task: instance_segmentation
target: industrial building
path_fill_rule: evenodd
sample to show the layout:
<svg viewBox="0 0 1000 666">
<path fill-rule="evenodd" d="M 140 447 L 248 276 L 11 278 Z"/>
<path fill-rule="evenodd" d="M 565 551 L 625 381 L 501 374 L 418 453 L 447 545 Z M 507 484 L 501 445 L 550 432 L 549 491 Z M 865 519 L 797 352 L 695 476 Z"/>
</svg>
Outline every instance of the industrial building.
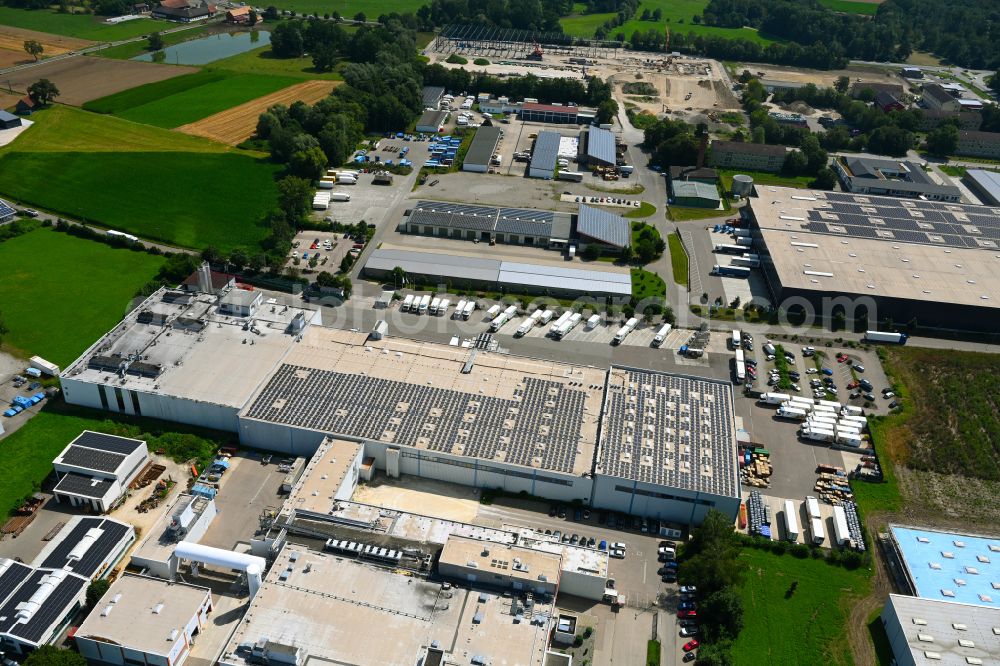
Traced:
<svg viewBox="0 0 1000 666">
<path fill-rule="evenodd" d="M 549 131 L 542 131 L 537 136 L 533 146 L 528 175 L 531 177 L 549 179 L 554 179 L 561 137 L 557 132 Z"/>
<path fill-rule="evenodd" d="M 478 128 L 465 157 L 462 169 L 465 171 L 486 173 L 494 162 L 499 163 L 498 157 L 500 144 L 503 130 L 497 127 L 488 126 Z"/>
<path fill-rule="evenodd" d="M 699 524 L 709 510 L 713 508 L 727 515 L 736 515 L 740 502 L 732 390 L 729 382 L 613 366 L 609 371 L 602 413 L 600 443 L 594 477 L 594 503 L 598 506 L 631 514 L 654 516 L 679 524 Z"/>
<path fill-rule="evenodd" d="M 920 198 L 934 201 L 957 202 L 961 201 L 961 192 L 958 187 L 950 184 L 940 184 L 931 178 L 916 162 L 853 156 L 843 156 L 833 159 L 833 166 L 840 179 L 844 191 L 859 194 L 866 194 L 890 196 L 905 198 Z"/>
<path fill-rule="evenodd" d="M 787 150 L 785 146 L 717 140 L 713 140 L 711 146 L 710 165 L 717 168 L 769 172 L 776 173 L 780 171 L 785 161 Z"/>
<path fill-rule="evenodd" d="M 171 572 L 177 569 L 174 553 L 176 544 L 183 540 L 198 542 L 205 533 L 217 514 L 214 499 L 203 496 L 181 493 L 167 510 L 163 513 L 131 555 L 130 563 L 133 568 L 160 578 L 170 578 Z"/>
<path fill-rule="evenodd" d="M 958 144 L 956 150 L 956 155 L 1000 159 L 1000 133 L 994 132 L 986 132 L 974 130 L 960 130 Z"/>
<path fill-rule="evenodd" d="M 488 587 L 446 586 L 419 576 L 410 576 L 349 557 L 317 552 L 287 544 L 281 549 L 260 590 L 220 656 L 222 666 L 241 666 L 276 662 L 299 666 L 312 662 L 398 666 L 438 663 L 506 664 L 542 664 L 552 613 L 551 598 L 532 598 L 529 606 L 522 597 L 497 594 Z M 429 652 L 438 661 L 427 661 Z M 377 639 L 370 632 L 377 627 Z"/>
<path fill-rule="evenodd" d="M 52 492 L 56 501 L 76 507 L 85 506 L 99 513 L 105 513 L 125 494 L 129 486 L 149 464 L 149 452 L 144 441 L 85 430 L 70 443 L 53 462 L 54 471 L 59 480 Z"/>
<path fill-rule="evenodd" d="M 596 110 L 572 105 L 544 104 L 526 100 L 522 103 L 519 113 L 520 119 L 524 121 L 560 124 L 585 124 L 593 122 L 596 116 Z"/>
<path fill-rule="evenodd" d="M 940 85 L 935 83 L 931 83 L 923 86 L 921 97 L 927 108 L 934 110 L 942 110 L 952 112 L 958 112 L 962 109 L 959 100 Z"/>
<path fill-rule="evenodd" d="M 430 235 L 440 237 L 492 243 L 504 243 L 561 249 L 565 248 L 572 237 L 573 217 L 568 213 L 519 208 L 503 208 L 419 200 L 406 213 L 398 228 L 407 233 Z"/>
<path fill-rule="evenodd" d="M 109 519 L 75 516 L 69 520 L 30 565 L 8 559 L 0 559 L 0 648 L 6 656 L 23 655 L 57 639 L 84 605 L 87 587 L 92 580 L 104 577 L 119 560 L 135 538 L 132 526 Z"/>
<path fill-rule="evenodd" d="M 229 431 L 237 431 L 237 414 L 254 389 L 272 370 L 304 328 L 320 316 L 318 311 L 302 307 L 300 299 L 287 306 L 268 298 L 257 311 L 251 328 L 245 327 L 246 321 L 219 313 L 218 297 L 207 293 L 192 294 L 160 288 L 125 317 L 124 321 L 99 339 L 59 376 L 65 399 L 72 404 L 126 414 L 151 417 Z"/>
<path fill-rule="evenodd" d="M 963 182 L 984 205 L 996 206 L 1000 205 L 1000 172 L 980 169 L 969 169 L 963 178 Z"/>
<path fill-rule="evenodd" d="M 891 551 L 900 566 L 909 590 L 914 596 L 935 601 L 956 602 L 1000 611 L 1000 538 L 940 531 L 929 529 L 890 525 L 890 541 Z"/>
<path fill-rule="evenodd" d="M 98 604 L 76 631 L 74 641 L 81 655 L 93 663 L 110 664 L 121 666 L 143 664 L 162 666 L 181 666 L 188 656 L 197 636 L 208 623 L 213 606 L 210 589 L 182 582 L 173 582 L 145 576 L 126 574 L 114 582 Z"/>
<path fill-rule="evenodd" d="M 695 207 L 714 209 L 718 209 L 722 207 L 721 197 L 716 186 L 696 180 L 672 181 L 671 186 L 673 197 L 669 203 L 676 206 Z"/>
<path fill-rule="evenodd" d="M 773 301 L 785 307 L 811 307 L 817 316 L 825 319 L 842 313 L 846 320 L 916 322 L 922 326 L 953 329 L 993 331 L 1000 304 L 1000 291 L 994 278 L 1000 258 L 1000 208 L 833 192 L 805 191 L 771 186 L 758 189 L 759 195 L 740 211 L 750 230 L 755 250 L 761 256 L 763 273 Z"/>
<path fill-rule="evenodd" d="M 591 166 L 613 167 L 617 165 L 616 139 L 610 130 L 599 127 L 591 127 L 580 132 L 578 162 Z"/>
<path fill-rule="evenodd" d="M 515 545 L 491 543 L 469 538 L 453 536 L 445 543 L 438 560 L 438 571 L 441 576 L 505 589 L 510 589 L 555 597 L 559 588 L 560 556 Z"/>
<path fill-rule="evenodd" d="M 263 300 L 263 294 L 258 291 L 250 291 L 242 289 L 234 289 L 222 297 L 219 302 L 219 314 L 240 318 L 249 318 L 255 315 Z"/>
<path fill-rule="evenodd" d="M 253 346 L 246 341 L 252 333 L 213 339 L 214 353 L 194 363 L 173 364 L 159 377 L 160 387 L 136 386 L 142 402 L 150 391 L 159 410 L 174 421 L 203 423 L 209 414 L 222 428 L 238 432 L 243 445 L 310 458 L 325 442 L 341 440 L 326 476 L 339 484 L 326 497 L 346 497 L 357 476 L 370 476 L 376 468 L 393 478 L 404 474 L 454 483 L 620 510 L 679 523 L 699 522 L 711 506 L 735 517 L 738 501 L 732 397 L 725 383 L 628 368 L 600 369 L 391 337 L 371 341 L 365 332 L 311 326 L 297 332 L 294 344 L 262 349 L 269 339 L 284 340 L 289 334 L 257 324 L 265 334 Z M 455 257 L 455 272 L 487 271 L 503 284 L 545 281 L 554 291 L 564 284 L 595 296 L 616 291 L 630 296 L 630 275 L 614 267 L 604 271 L 502 262 L 483 267 L 484 259 Z M 105 385 L 105 375 L 75 373 L 93 351 L 88 351 L 62 375 L 68 384 L 67 398 L 99 407 L 95 388 Z M 415 253 L 383 256 L 378 253 L 401 252 L 383 247 L 373 253 L 383 271 L 438 265 L 451 254 Z M 208 342 L 198 336 L 175 333 L 164 346 L 175 345 L 171 356 L 185 359 Z M 238 391 L 216 381 L 235 366 L 242 374 Z M 127 338 L 146 325 L 129 319 L 113 333 Z M 290 481 L 289 489 L 310 484 L 317 474 L 307 466 L 301 478 Z M 672 424 L 689 420 L 696 426 L 679 430 Z M 634 415 L 636 399 L 645 406 L 639 419 Z M 221 322 L 205 328 L 205 337 L 220 329 Z"/>
<path fill-rule="evenodd" d="M 580 205 L 576 225 L 576 237 L 582 247 L 595 243 L 604 249 L 615 251 L 619 251 L 631 245 L 631 226 L 628 220 L 606 210 L 586 205 Z"/>
<path fill-rule="evenodd" d="M 456 289 L 501 289 L 516 293 L 573 297 L 588 295 L 602 299 L 609 296 L 621 299 L 631 298 L 632 289 L 630 272 L 617 266 L 592 263 L 585 268 L 567 268 L 563 261 L 546 263 L 538 262 L 530 263 L 481 258 L 471 253 L 419 251 L 404 249 L 384 244 L 370 255 L 363 269 L 363 275 L 376 279 L 385 279 L 391 276 L 394 268 L 401 267 L 412 279 L 445 285 L 449 284 Z"/>
<path fill-rule="evenodd" d="M 440 86 L 424 86 L 422 89 L 422 102 L 424 110 L 438 110 L 441 101 L 445 94 L 445 88 Z"/>
<path fill-rule="evenodd" d="M 415 126 L 417 132 L 429 133 L 434 134 L 440 132 L 449 115 L 447 111 L 431 110 L 426 110 L 420 117 Z"/>
<path fill-rule="evenodd" d="M 949 601 L 930 600 L 895 594 L 890 594 L 881 614 L 881 619 L 894 659 L 893 663 L 899 666 L 919 666 L 927 664 L 940 664 L 944 666 L 968 666 L 1000 663 L 1000 609 L 990 609 Z"/>
</svg>

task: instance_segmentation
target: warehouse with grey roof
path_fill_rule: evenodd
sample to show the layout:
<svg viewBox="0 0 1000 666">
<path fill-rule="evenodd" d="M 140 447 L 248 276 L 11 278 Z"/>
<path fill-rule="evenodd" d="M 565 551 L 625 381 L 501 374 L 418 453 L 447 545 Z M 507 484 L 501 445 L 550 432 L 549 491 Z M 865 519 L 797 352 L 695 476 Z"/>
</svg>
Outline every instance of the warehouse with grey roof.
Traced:
<svg viewBox="0 0 1000 666">
<path fill-rule="evenodd" d="M 616 144 L 614 135 L 610 130 L 597 127 L 592 127 L 580 132 L 580 145 L 582 150 L 578 153 L 584 159 L 578 160 L 592 166 L 608 166 L 613 167 L 617 164 L 616 153 Z"/>
<path fill-rule="evenodd" d="M 553 131 L 541 131 L 535 140 L 530 162 L 528 175 L 531 177 L 549 179 L 554 179 L 560 144 L 560 134 Z"/>
<path fill-rule="evenodd" d="M 478 128 L 467 152 L 463 164 L 463 171 L 484 173 L 488 171 L 499 152 L 499 147 L 503 131 L 499 127 L 485 126 Z"/>
<path fill-rule="evenodd" d="M 780 304 L 794 298 L 796 308 L 810 307 L 818 317 L 868 321 L 874 329 L 873 320 L 913 321 L 922 326 L 993 332 L 1000 309 L 1000 288 L 994 276 L 1000 267 L 1000 208 L 833 192 L 806 191 L 777 187 L 758 188 L 759 198 L 751 198 L 741 213 L 750 230 L 755 252 L 761 255 L 763 273 L 773 301 Z"/>
</svg>

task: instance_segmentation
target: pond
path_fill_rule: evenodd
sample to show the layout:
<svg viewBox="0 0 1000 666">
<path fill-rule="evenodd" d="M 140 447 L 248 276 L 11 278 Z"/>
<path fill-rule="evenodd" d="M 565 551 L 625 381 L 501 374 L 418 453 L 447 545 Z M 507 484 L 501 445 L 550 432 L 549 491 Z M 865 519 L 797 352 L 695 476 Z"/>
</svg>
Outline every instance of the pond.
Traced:
<svg viewBox="0 0 1000 666">
<path fill-rule="evenodd" d="M 182 65 L 202 65 L 270 44 L 270 32 L 262 30 L 255 30 L 248 32 L 224 32 L 184 42 L 153 53 L 147 53 L 133 58 L 133 60 Z"/>
</svg>

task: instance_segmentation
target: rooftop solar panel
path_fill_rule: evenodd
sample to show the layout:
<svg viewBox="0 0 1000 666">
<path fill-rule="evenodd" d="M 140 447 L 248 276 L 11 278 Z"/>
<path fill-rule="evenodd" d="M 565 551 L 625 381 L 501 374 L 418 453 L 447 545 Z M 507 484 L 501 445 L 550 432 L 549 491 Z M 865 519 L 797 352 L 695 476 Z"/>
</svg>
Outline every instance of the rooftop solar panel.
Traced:
<svg viewBox="0 0 1000 666">
<path fill-rule="evenodd" d="M 143 445 L 143 441 L 139 440 L 90 431 L 83 431 L 72 443 L 76 445 L 109 452 L 128 455 L 133 452 Z"/>
<path fill-rule="evenodd" d="M 126 455 L 72 445 L 63 453 L 60 461 L 67 465 L 108 473 L 114 473 L 125 459 Z"/>
</svg>

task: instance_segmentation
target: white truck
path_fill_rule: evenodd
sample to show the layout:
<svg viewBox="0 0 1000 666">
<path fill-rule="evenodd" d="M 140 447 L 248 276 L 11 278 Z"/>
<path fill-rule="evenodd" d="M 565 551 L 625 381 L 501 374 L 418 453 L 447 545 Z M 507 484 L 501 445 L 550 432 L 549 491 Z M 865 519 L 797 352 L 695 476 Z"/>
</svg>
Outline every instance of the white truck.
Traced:
<svg viewBox="0 0 1000 666">
<path fill-rule="evenodd" d="M 494 319 L 491 323 L 491 331 L 496 332 L 516 314 L 517 310 L 517 306 L 511 305 Z"/>
<path fill-rule="evenodd" d="M 486 321 L 490 321 L 496 318 L 502 311 L 502 307 L 498 304 L 497 304 L 490 307 L 487 311 L 485 317 Z"/>
<path fill-rule="evenodd" d="M 537 309 L 532 312 L 530 316 L 521 323 L 515 333 L 515 337 L 521 337 L 528 333 L 535 325 L 541 317 L 543 312 L 541 309 Z"/>
<path fill-rule="evenodd" d="M 450 299 L 446 298 L 442 298 L 438 306 L 437 313 L 438 316 L 442 316 L 446 315 L 450 306 Z"/>
<path fill-rule="evenodd" d="M 903 333 L 883 332 L 871 330 L 865 331 L 865 340 L 873 342 L 895 343 L 900 345 L 905 344 L 908 338 L 908 335 Z"/>
<path fill-rule="evenodd" d="M 554 311 L 550 309 L 547 309 L 542 312 L 538 324 L 543 325 L 549 323 L 554 315 Z"/>
<path fill-rule="evenodd" d="M 849 416 L 861 418 L 863 419 L 864 415 L 864 412 L 862 408 L 857 406 L 851 405 L 844 405 L 841 410 L 842 416 Z"/>
<path fill-rule="evenodd" d="M 563 338 L 579 324 L 582 319 L 582 314 L 578 313 L 575 313 L 553 333 L 554 337 L 558 340 Z"/>
<path fill-rule="evenodd" d="M 861 431 L 867 428 L 867 420 L 865 417 L 842 415 L 841 414 L 840 421 L 846 424 L 851 423 L 856 424 Z"/>
<path fill-rule="evenodd" d="M 810 518 L 810 531 L 812 543 L 818 545 L 822 544 L 825 539 L 825 534 L 823 526 L 823 522 L 821 518 Z"/>
<path fill-rule="evenodd" d="M 816 399 L 816 406 L 823 406 L 831 408 L 836 411 L 840 411 L 842 409 L 842 405 L 838 402 L 821 399 Z"/>
<path fill-rule="evenodd" d="M 452 316 L 455 320 L 463 317 L 465 308 L 468 303 L 467 299 L 460 299 Z"/>
<path fill-rule="evenodd" d="M 572 311 L 566 311 L 556 319 L 554 323 L 550 326 L 549 333 L 550 335 L 554 334 L 556 330 L 564 324 L 573 315 Z"/>
<path fill-rule="evenodd" d="M 438 315 L 438 310 L 441 300 L 439 297 L 434 297 L 431 301 L 429 308 L 429 313 L 432 315 Z"/>
<path fill-rule="evenodd" d="M 656 333 L 652 342 L 652 346 L 659 348 L 665 341 L 672 328 L 672 324 L 664 324 Z"/>
<path fill-rule="evenodd" d="M 848 544 L 851 538 L 846 517 L 846 513 L 843 507 L 838 505 L 833 507 L 834 543 L 839 546 L 844 546 Z"/>
<path fill-rule="evenodd" d="M 836 420 L 820 416 L 816 416 L 810 415 L 806 421 L 806 427 L 814 426 L 821 429 L 831 429 L 835 428 L 837 424 Z"/>
<path fill-rule="evenodd" d="M 832 416 L 836 415 L 837 411 L 835 408 L 824 405 L 813 405 L 811 411 L 815 413 L 826 413 Z"/>
<path fill-rule="evenodd" d="M 731 265 L 751 269 L 760 268 L 761 264 L 759 258 L 754 258 L 743 256 L 739 256 L 731 258 Z"/>
<path fill-rule="evenodd" d="M 802 396 L 791 396 L 788 402 L 797 405 L 801 405 L 807 408 L 811 409 L 813 406 L 813 400 Z"/>
<path fill-rule="evenodd" d="M 617 332 L 613 340 L 613 344 L 620 345 L 629 334 L 634 330 L 637 325 L 639 320 L 635 316 L 626 321 L 624 325 Z"/>
<path fill-rule="evenodd" d="M 860 448 L 864 440 L 860 435 L 842 434 L 838 434 L 835 441 L 837 444 L 853 448 Z"/>
<path fill-rule="evenodd" d="M 431 296 L 429 295 L 422 296 L 418 306 L 418 313 L 422 315 L 427 314 L 431 301 Z"/>
<path fill-rule="evenodd" d="M 410 311 L 413 305 L 414 299 L 414 295 L 410 294 L 405 297 L 401 306 L 401 311 L 406 312 Z"/>
<path fill-rule="evenodd" d="M 819 507 L 819 502 L 815 496 L 806 496 L 805 501 L 807 515 L 811 518 L 821 518 Z"/>
<path fill-rule="evenodd" d="M 823 442 L 833 442 L 835 439 L 835 434 L 833 429 L 824 429 L 817 425 L 812 427 L 804 428 L 800 431 L 800 436 L 804 439 Z"/>
<path fill-rule="evenodd" d="M 780 405 L 787 401 L 790 401 L 791 397 L 789 394 L 779 393 L 765 392 L 758 398 L 758 402 L 762 404 L 775 405 Z"/>
<path fill-rule="evenodd" d="M 752 239 L 748 237 L 740 237 L 735 239 L 735 243 L 740 246 L 747 247 L 751 247 L 753 243 Z"/>
<path fill-rule="evenodd" d="M 798 523 L 798 513 L 795 504 L 792 500 L 785 500 L 784 505 L 784 516 L 786 535 L 786 539 L 793 542 L 797 540 L 799 534 Z"/>
<path fill-rule="evenodd" d="M 599 325 L 601 321 L 601 317 L 597 314 L 592 314 L 588 319 L 585 325 L 586 330 L 591 330 L 595 328 Z"/>
<path fill-rule="evenodd" d="M 805 420 L 807 416 L 807 412 L 804 410 L 796 407 L 780 406 L 776 413 L 776 417 L 792 420 Z"/>
<path fill-rule="evenodd" d="M 462 320 L 468 320 L 473 312 L 476 308 L 476 303 L 474 300 L 470 300 L 466 303 L 462 313 Z"/>
<path fill-rule="evenodd" d="M 336 192 L 332 192 L 330 195 L 330 202 L 347 202 L 351 200 L 351 195 L 346 193 Z"/>
</svg>

